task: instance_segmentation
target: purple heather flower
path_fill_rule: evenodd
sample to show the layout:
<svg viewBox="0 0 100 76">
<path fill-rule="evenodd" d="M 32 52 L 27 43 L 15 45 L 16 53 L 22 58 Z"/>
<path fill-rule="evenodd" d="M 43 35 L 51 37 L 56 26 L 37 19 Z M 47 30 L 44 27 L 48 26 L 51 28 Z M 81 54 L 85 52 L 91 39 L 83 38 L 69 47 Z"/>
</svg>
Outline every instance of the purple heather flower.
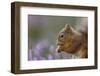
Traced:
<svg viewBox="0 0 100 76">
<path fill-rule="evenodd" d="M 40 41 L 40 43 L 39 41 L 33 49 L 34 53 L 34 54 L 39 55 L 43 52 L 45 48 L 47 48 L 46 44 L 44 42 Z"/>
<path fill-rule="evenodd" d="M 48 56 L 48 60 L 50 60 L 54 59 L 52 55 L 50 53 Z"/>
<path fill-rule="evenodd" d="M 33 57 L 33 60 L 38 60 L 38 58 L 37 57 Z"/>
</svg>

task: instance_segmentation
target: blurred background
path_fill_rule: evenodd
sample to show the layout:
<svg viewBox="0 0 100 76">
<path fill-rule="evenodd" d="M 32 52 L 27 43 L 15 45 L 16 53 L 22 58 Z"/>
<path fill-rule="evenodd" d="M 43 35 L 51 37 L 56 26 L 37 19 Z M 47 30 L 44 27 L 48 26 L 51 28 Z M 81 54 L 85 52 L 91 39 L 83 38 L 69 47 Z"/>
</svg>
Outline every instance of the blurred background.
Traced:
<svg viewBox="0 0 100 76">
<path fill-rule="evenodd" d="M 87 25 L 87 18 L 85 17 L 77 17 L 61 16 L 54 16 L 38 15 L 28 15 L 28 59 L 29 61 L 34 60 L 48 60 L 63 59 L 71 59 L 72 55 L 66 53 L 66 55 L 64 52 L 60 53 L 59 54 L 56 50 L 56 42 L 59 31 L 63 28 L 64 28 L 65 25 L 68 24 L 76 28 L 76 27 L 79 28 L 81 27 L 82 29 L 82 26 Z"/>
</svg>

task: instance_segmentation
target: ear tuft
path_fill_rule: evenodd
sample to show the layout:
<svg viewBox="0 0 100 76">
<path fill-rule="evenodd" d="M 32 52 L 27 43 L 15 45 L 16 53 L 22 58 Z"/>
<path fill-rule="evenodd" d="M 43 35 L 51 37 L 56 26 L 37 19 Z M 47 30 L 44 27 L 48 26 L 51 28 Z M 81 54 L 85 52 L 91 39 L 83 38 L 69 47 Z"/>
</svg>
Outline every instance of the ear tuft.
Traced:
<svg viewBox="0 0 100 76">
<path fill-rule="evenodd" d="M 68 24 L 65 25 L 66 30 L 71 30 L 71 26 Z"/>
</svg>

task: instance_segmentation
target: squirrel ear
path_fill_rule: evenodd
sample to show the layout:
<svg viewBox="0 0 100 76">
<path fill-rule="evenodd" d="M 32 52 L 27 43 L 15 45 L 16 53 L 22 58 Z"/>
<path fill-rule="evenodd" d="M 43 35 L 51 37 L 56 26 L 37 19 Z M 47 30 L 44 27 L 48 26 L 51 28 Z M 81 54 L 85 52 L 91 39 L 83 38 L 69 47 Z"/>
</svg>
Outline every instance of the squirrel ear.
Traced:
<svg viewBox="0 0 100 76">
<path fill-rule="evenodd" d="M 66 24 L 65 27 L 66 30 L 70 31 L 71 30 L 71 26 L 68 24 Z"/>
</svg>

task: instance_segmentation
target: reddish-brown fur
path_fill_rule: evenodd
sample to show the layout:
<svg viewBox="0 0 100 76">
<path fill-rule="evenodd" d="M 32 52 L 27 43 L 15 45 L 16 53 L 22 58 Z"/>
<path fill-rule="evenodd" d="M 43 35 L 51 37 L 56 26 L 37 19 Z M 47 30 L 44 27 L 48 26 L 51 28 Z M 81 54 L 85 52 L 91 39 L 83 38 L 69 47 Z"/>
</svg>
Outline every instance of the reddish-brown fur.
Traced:
<svg viewBox="0 0 100 76">
<path fill-rule="evenodd" d="M 87 33 L 86 29 L 85 31 L 73 29 L 70 25 L 67 24 L 59 33 L 57 39 L 57 49 L 55 49 L 59 52 L 63 51 L 67 53 L 69 53 L 75 55 L 76 55 L 80 58 L 87 58 L 88 57 L 87 52 L 88 47 L 87 49 L 88 46 L 87 43 L 88 45 L 87 41 L 88 43 L 87 38 Z"/>
</svg>

